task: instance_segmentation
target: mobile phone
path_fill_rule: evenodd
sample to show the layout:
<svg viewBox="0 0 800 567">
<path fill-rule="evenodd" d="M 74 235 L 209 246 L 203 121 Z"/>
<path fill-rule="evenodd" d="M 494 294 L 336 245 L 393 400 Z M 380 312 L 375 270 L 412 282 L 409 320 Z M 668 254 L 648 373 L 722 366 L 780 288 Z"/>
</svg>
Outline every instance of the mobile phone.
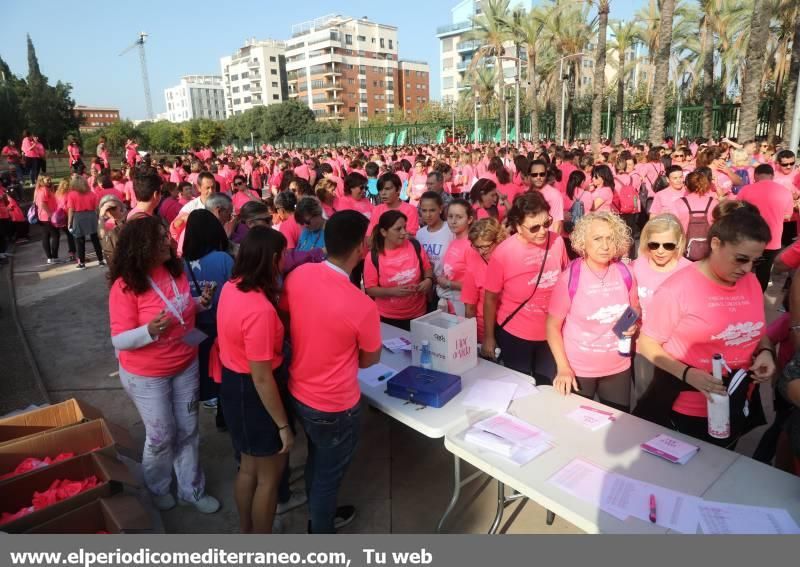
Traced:
<svg viewBox="0 0 800 567">
<path fill-rule="evenodd" d="M 618 338 L 622 338 L 624 332 L 628 330 L 639 318 L 639 313 L 629 305 L 615 324 L 614 323 L 613 332 Z"/>
</svg>

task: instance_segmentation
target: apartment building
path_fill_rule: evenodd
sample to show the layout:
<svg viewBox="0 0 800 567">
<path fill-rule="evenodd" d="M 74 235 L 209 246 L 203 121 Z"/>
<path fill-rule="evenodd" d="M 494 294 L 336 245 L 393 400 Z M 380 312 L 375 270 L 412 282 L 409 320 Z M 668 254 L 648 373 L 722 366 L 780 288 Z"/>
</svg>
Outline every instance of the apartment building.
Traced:
<svg viewBox="0 0 800 567">
<path fill-rule="evenodd" d="M 286 47 L 284 41 L 270 40 L 257 40 L 253 38 L 249 40 L 231 56 L 221 57 L 220 62 L 224 91 L 226 112 L 228 116 L 236 115 L 256 106 L 266 106 L 287 100 L 288 96 L 286 77 Z"/>
<path fill-rule="evenodd" d="M 197 118 L 205 118 L 215 120 L 223 120 L 226 116 L 224 89 L 221 76 L 215 75 L 188 75 L 182 77 L 179 85 L 165 89 L 164 93 L 166 106 L 166 119 L 172 122 L 181 122 Z"/>
<path fill-rule="evenodd" d="M 73 112 L 79 121 L 79 131 L 91 131 L 99 128 L 108 126 L 120 120 L 119 108 L 76 105 Z"/>
</svg>

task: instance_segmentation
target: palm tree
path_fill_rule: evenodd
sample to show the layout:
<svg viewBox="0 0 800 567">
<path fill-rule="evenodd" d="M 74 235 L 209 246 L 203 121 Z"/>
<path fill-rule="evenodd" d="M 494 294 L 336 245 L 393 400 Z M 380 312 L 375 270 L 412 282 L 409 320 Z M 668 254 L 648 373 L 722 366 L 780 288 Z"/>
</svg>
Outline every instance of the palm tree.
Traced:
<svg viewBox="0 0 800 567">
<path fill-rule="evenodd" d="M 754 5 L 752 15 L 745 67 L 746 71 L 743 81 L 742 98 L 740 114 L 739 138 L 744 140 L 754 138 L 756 133 L 762 81 L 762 74 L 765 57 L 765 49 L 769 36 L 770 9 L 768 3 L 756 1 Z"/>
<path fill-rule="evenodd" d="M 658 50 L 654 77 L 653 102 L 651 108 L 651 122 L 649 136 L 651 143 L 660 145 L 663 141 L 664 137 L 666 99 L 668 83 L 672 36 L 672 26 L 675 7 L 675 0 L 662 0 L 661 4 L 658 43 Z"/>
<path fill-rule="evenodd" d="M 784 123 L 782 133 L 783 140 L 789 142 L 793 124 L 795 95 L 798 85 L 798 75 L 800 75 L 800 9 L 798 9 L 795 16 L 790 68 L 788 73 L 787 92 L 784 115 Z M 790 148 L 794 152 L 798 148 Z"/>
<path fill-rule="evenodd" d="M 598 16 L 598 39 L 594 72 L 591 126 L 591 140 L 593 151 L 599 155 L 600 143 L 603 94 L 605 85 L 606 47 L 606 39 L 608 23 L 608 17 L 610 10 L 610 0 L 597 0 Z"/>
<path fill-rule="evenodd" d="M 467 107 L 471 109 L 476 98 L 481 104 L 481 114 L 484 118 L 490 111 L 495 98 L 496 68 L 483 66 L 484 67 L 477 67 L 470 73 L 468 82 L 463 85 L 467 88 L 460 95 L 459 100 L 463 101 L 465 114 Z"/>
<path fill-rule="evenodd" d="M 765 75 L 764 82 L 768 79 L 767 75 L 772 70 L 773 93 L 768 122 L 768 135 L 771 140 L 777 133 L 779 109 L 784 85 L 789 71 L 791 54 L 790 43 L 794 34 L 797 15 L 800 11 L 800 5 L 794 0 L 773 0 L 771 12 L 779 15 L 778 24 L 770 33 L 770 49 L 766 60 L 772 63 L 764 66 Z"/>
<path fill-rule="evenodd" d="M 470 66 L 470 70 L 474 70 L 481 60 L 494 58 L 496 69 L 497 92 L 500 99 L 500 127 L 505 136 L 507 117 L 502 103 L 504 94 L 504 74 L 502 64 L 502 59 L 505 54 L 505 42 L 511 39 L 509 23 L 509 6 L 510 0 L 487 0 L 483 7 L 482 13 L 473 18 L 473 29 L 465 35 L 466 39 L 478 40 L 482 44 L 475 53 Z"/>
<path fill-rule="evenodd" d="M 630 64 L 626 64 L 626 54 L 629 49 L 634 46 L 638 39 L 638 28 L 634 22 L 626 22 L 618 21 L 610 24 L 613 36 L 611 43 L 611 49 L 617 52 L 616 77 L 617 86 L 614 133 L 613 138 L 615 145 L 622 141 L 623 129 L 624 95 L 626 78 L 636 63 L 635 61 Z"/>
<path fill-rule="evenodd" d="M 714 78 L 714 34 L 712 26 L 713 15 L 718 8 L 719 0 L 699 0 L 702 8 L 702 14 L 700 23 L 702 71 L 703 75 L 702 92 L 703 108 L 702 123 L 702 136 L 709 139 L 712 133 L 714 90 L 713 84 Z"/>
<path fill-rule="evenodd" d="M 525 46 L 527 65 L 526 82 L 527 80 L 526 97 L 530 110 L 531 132 L 531 139 L 536 142 L 539 138 L 538 119 L 537 80 L 537 54 L 540 44 L 540 40 L 546 14 L 540 7 L 536 7 L 527 14 L 516 12 L 512 24 L 512 33 L 517 43 Z"/>
</svg>

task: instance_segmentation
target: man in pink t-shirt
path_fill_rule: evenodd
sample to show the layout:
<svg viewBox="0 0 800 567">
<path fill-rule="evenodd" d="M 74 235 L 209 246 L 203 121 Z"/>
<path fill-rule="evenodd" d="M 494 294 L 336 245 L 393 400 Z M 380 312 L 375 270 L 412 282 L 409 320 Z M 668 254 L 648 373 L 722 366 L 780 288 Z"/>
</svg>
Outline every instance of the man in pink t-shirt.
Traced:
<svg viewBox="0 0 800 567">
<path fill-rule="evenodd" d="M 682 198 L 686 195 L 684 184 L 683 170 L 680 166 L 674 165 L 665 170 L 669 182 L 669 186 L 655 194 L 650 211 L 650 218 L 662 213 L 671 212 L 673 207 L 674 202 Z"/>
<path fill-rule="evenodd" d="M 531 190 L 536 190 L 540 191 L 550 207 L 549 213 L 553 221 L 551 229 L 555 234 L 560 234 L 564 218 L 564 195 L 557 189 L 547 183 L 547 166 L 542 160 L 535 160 L 529 165 L 529 170 L 523 177 L 524 183 L 529 186 Z M 509 202 L 509 206 L 513 204 L 513 202 Z"/>
<path fill-rule="evenodd" d="M 350 282 L 350 273 L 364 257 L 367 218 L 355 211 L 339 211 L 326 222 L 325 235 L 328 260 L 319 264 L 306 264 L 297 268 L 287 277 L 280 302 L 280 308 L 288 313 L 293 350 L 288 388 L 293 406 L 306 434 L 309 453 L 315 456 L 306 466 L 311 533 L 335 533 L 335 521 L 352 519 L 356 510 L 351 506 L 337 507 L 337 493 L 343 477 L 356 451 L 360 425 L 358 369 L 372 366 L 380 360 L 381 342 L 379 315 L 375 303 Z"/>
</svg>

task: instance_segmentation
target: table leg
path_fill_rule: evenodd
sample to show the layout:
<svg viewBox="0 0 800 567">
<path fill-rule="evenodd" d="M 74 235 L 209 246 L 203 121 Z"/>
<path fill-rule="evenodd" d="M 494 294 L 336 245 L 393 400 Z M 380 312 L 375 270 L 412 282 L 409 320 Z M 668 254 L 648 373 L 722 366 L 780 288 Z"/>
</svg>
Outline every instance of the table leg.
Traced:
<svg viewBox="0 0 800 567">
<path fill-rule="evenodd" d="M 489 535 L 496 534 L 502 519 L 506 503 L 505 492 L 505 485 L 501 482 L 497 480 L 497 505 L 496 514 L 494 519 L 488 532 Z"/>
<path fill-rule="evenodd" d="M 437 533 L 441 533 L 448 517 L 455 507 L 460 496 L 460 492 L 462 487 L 470 483 L 484 474 L 483 472 L 479 470 L 475 472 L 462 481 L 461 477 L 460 462 L 461 462 L 460 458 L 454 455 L 454 485 L 452 497 L 448 505 L 437 526 Z"/>
</svg>

